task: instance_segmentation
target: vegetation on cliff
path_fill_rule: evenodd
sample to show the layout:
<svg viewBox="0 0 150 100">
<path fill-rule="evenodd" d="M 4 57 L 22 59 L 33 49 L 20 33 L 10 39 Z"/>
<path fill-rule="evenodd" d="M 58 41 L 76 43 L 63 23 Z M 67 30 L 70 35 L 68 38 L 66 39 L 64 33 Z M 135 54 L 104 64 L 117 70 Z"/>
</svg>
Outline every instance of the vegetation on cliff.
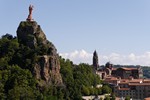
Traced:
<svg viewBox="0 0 150 100">
<path fill-rule="evenodd" d="M 40 54 L 44 54 L 45 52 L 44 50 L 38 49 L 41 47 L 35 48 L 31 48 L 25 45 L 18 42 L 18 38 L 13 36 L 9 34 L 5 34 L 7 35 L 3 35 L 0 39 L 0 99 L 2 100 L 6 99 L 17 100 L 21 99 L 22 100 L 34 100 L 32 99 L 39 100 L 80 100 L 82 95 L 95 95 L 104 93 L 104 90 L 106 89 L 100 88 L 101 89 L 96 88 L 96 85 L 100 83 L 100 81 L 97 75 L 93 73 L 92 67 L 90 65 L 86 64 L 74 65 L 73 62 L 68 59 L 66 60 L 61 57 L 59 58 L 61 67 L 60 72 L 62 77 L 63 83 L 64 84 L 60 86 L 52 83 L 49 85 L 41 88 L 39 85 L 39 81 L 43 81 L 36 78 L 33 72 L 34 65 L 38 60 L 38 55 Z M 110 91 L 105 91 L 106 92 L 110 92 L 111 90 L 107 89 Z M 103 88 L 107 88 L 106 86 Z"/>
</svg>

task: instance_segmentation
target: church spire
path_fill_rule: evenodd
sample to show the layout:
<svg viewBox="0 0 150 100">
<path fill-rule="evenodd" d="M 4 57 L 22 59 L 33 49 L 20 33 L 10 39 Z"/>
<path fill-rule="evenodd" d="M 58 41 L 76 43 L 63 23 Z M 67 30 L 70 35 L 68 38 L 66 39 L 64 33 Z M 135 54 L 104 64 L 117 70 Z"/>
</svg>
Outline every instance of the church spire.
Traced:
<svg viewBox="0 0 150 100">
<path fill-rule="evenodd" d="M 97 70 L 99 65 L 98 62 L 98 55 L 96 51 L 96 49 L 93 54 L 93 65 L 95 70 Z"/>
</svg>

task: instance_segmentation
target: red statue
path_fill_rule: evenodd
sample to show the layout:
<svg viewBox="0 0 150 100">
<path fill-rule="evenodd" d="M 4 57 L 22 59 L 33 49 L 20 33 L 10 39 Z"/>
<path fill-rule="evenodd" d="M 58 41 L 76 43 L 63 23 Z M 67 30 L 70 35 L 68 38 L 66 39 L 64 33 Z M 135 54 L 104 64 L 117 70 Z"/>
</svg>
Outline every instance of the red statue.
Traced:
<svg viewBox="0 0 150 100">
<path fill-rule="evenodd" d="M 33 5 L 30 5 L 29 8 L 29 14 L 27 19 L 25 20 L 29 21 L 33 21 L 32 17 Z"/>
</svg>

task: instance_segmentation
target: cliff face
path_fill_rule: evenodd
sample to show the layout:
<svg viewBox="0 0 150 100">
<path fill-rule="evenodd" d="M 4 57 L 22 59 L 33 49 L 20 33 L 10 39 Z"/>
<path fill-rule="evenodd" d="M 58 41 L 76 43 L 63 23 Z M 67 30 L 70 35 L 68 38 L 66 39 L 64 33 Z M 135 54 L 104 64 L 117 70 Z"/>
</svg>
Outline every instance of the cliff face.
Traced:
<svg viewBox="0 0 150 100">
<path fill-rule="evenodd" d="M 32 21 L 28 22 L 30 21 L 22 21 L 19 26 L 17 30 L 17 34 L 19 42 L 23 44 L 32 48 L 33 48 L 40 42 L 37 40 L 41 39 L 40 43 L 41 42 L 44 44 L 48 43 L 47 42 L 47 41 L 46 37 L 44 33 L 40 27 L 41 26 L 36 23 L 38 22 Z"/>
<path fill-rule="evenodd" d="M 22 21 L 19 26 L 17 30 L 17 35 L 19 43 L 29 47 L 30 48 L 35 49 L 39 47 L 39 46 L 48 48 L 47 49 L 47 53 L 46 51 L 43 55 L 38 55 L 38 57 L 36 63 L 35 62 L 33 70 L 32 72 L 35 77 L 39 82 L 39 85 L 42 86 L 53 84 L 57 85 L 61 85 L 62 83 L 62 79 L 60 73 L 60 66 L 59 57 L 57 53 L 57 51 L 54 45 L 46 39 L 46 37 L 40 26 L 34 21 Z M 42 49 L 44 49 L 43 47 Z M 35 51 L 36 53 L 36 50 Z"/>
</svg>

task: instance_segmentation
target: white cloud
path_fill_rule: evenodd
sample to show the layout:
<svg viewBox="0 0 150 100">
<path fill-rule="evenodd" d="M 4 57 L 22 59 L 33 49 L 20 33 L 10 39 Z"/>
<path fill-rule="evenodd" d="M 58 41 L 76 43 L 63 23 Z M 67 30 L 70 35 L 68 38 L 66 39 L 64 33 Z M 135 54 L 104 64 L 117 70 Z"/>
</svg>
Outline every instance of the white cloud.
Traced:
<svg viewBox="0 0 150 100">
<path fill-rule="evenodd" d="M 75 51 L 68 53 L 60 53 L 61 56 L 67 59 L 67 58 L 71 60 L 76 64 L 83 63 L 87 63 L 91 64 L 92 58 L 93 55 L 89 53 L 88 54 L 85 50 L 81 50 L 79 51 L 75 50 Z"/>
<path fill-rule="evenodd" d="M 99 63 L 100 65 L 104 65 L 105 63 L 109 61 L 114 64 L 130 65 L 141 65 L 150 66 L 150 52 L 146 52 L 144 53 L 140 55 L 139 55 L 132 53 L 125 55 L 120 54 L 116 53 L 112 53 L 108 55 L 98 55 L 99 57 Z M 76 64 L 83 63 L 87 63 L 92 64 L 92 61 L 93 53 L 90 53 L 84 50 L 75 50 L 75 51 L 68 53 L 60 53 L 61 56 L 67 59 L 67 58 L 71 60 Z"/>
</svg>

